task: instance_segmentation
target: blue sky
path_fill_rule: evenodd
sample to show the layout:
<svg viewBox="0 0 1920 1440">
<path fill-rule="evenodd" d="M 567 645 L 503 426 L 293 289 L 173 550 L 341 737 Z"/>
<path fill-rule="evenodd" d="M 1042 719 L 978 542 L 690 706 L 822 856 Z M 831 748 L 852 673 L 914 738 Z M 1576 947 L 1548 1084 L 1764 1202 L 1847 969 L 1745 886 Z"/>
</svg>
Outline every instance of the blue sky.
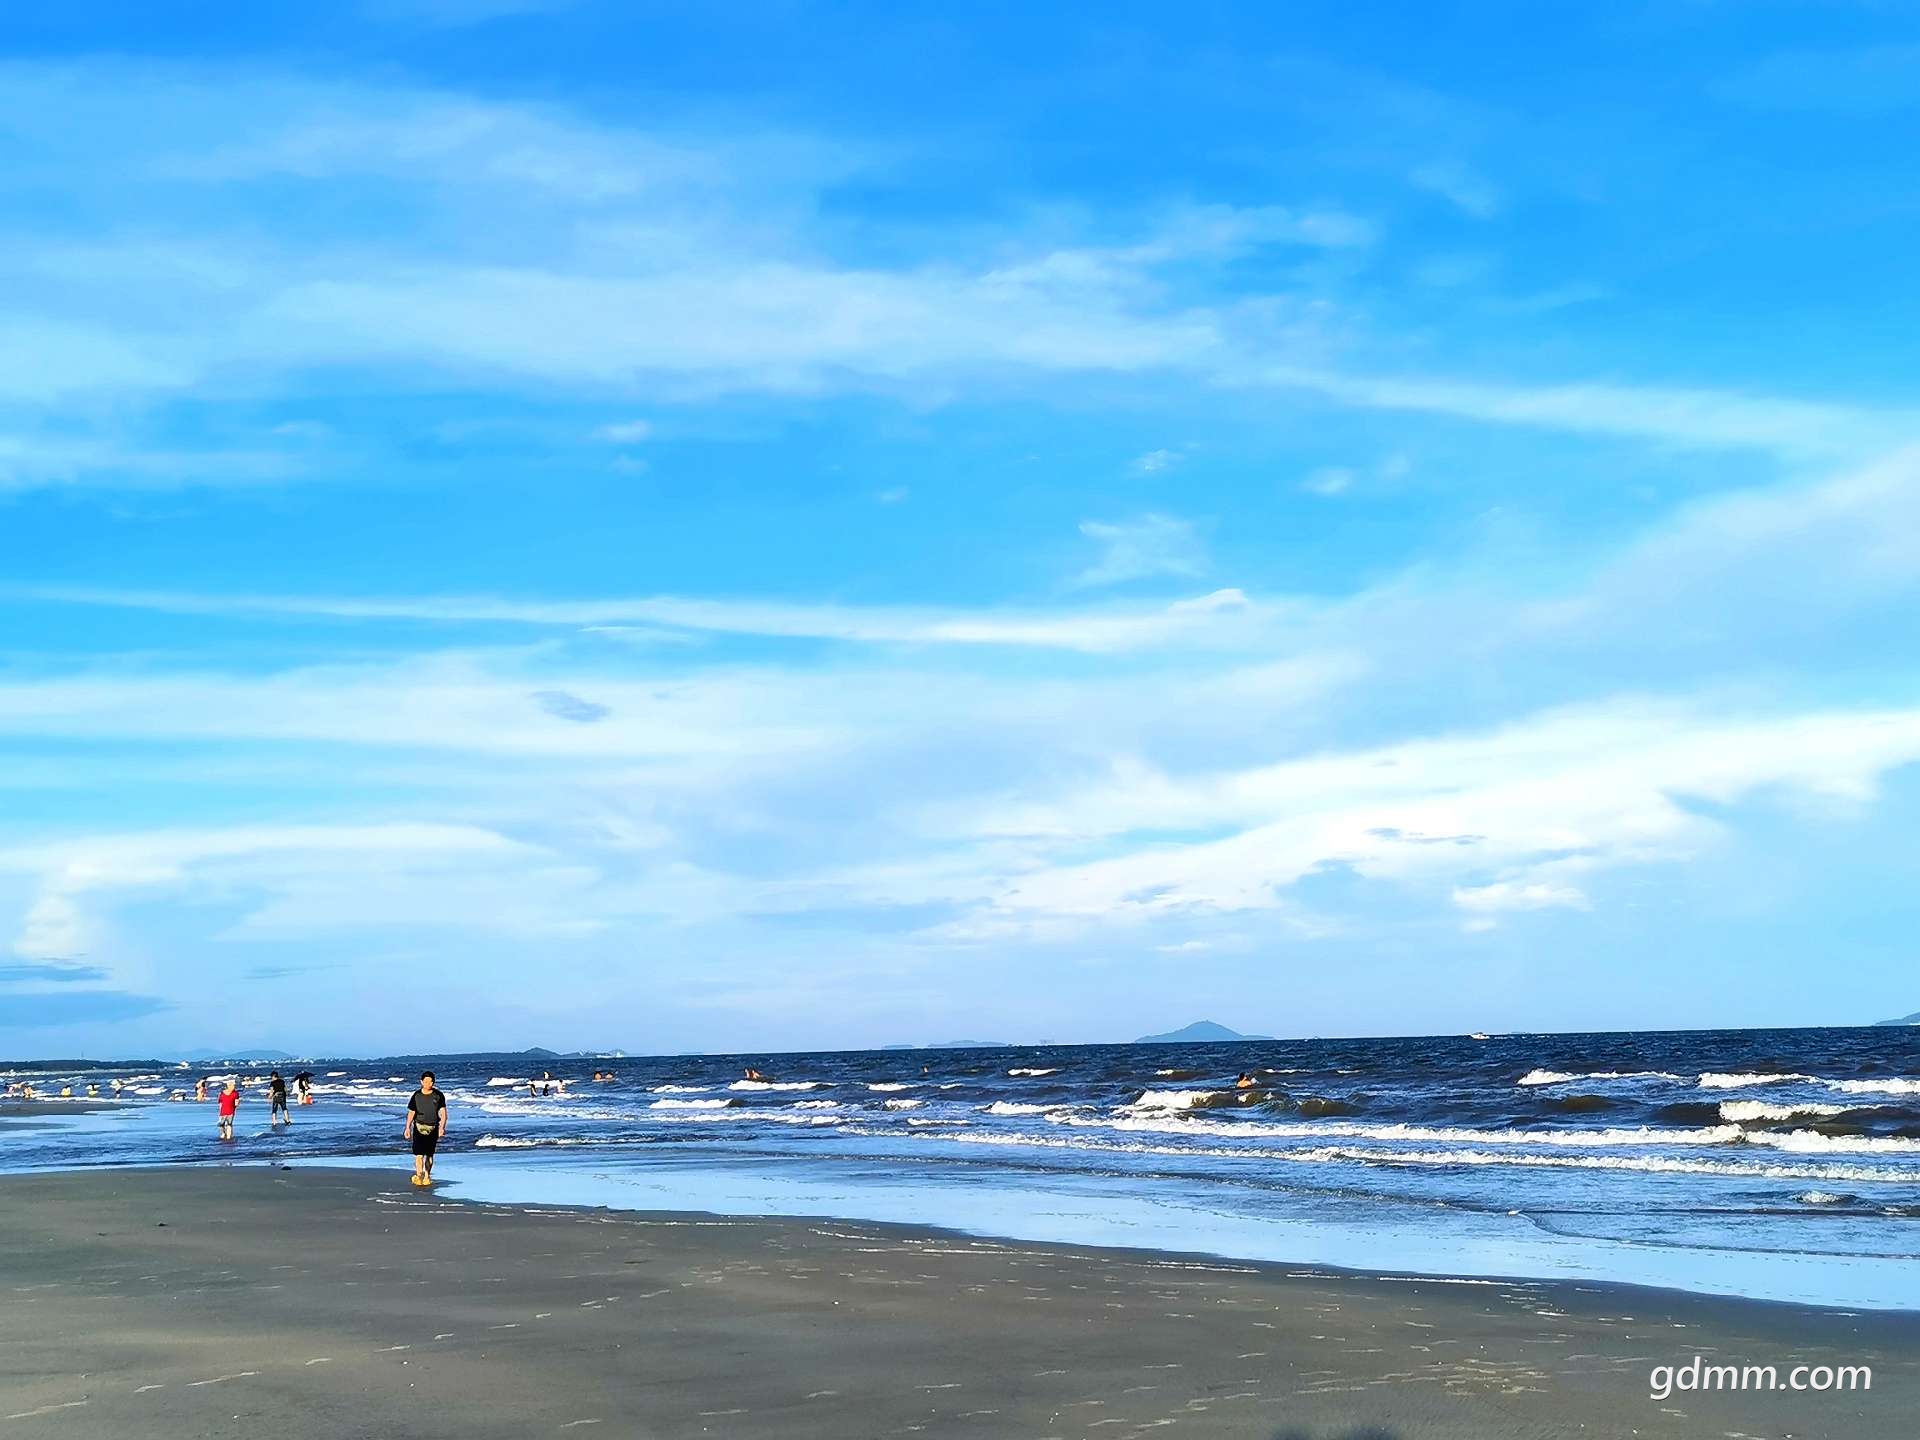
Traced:
<svg viewBox="0 0 1920 1440">
<path fill-rule="evenodd" d="M 1920 24 L 1872 4 L 1107 6 L 685 5 L 373 0 L 318 8 L 77 4 L 0 17 L 0 1054 L 123 1053 L 262 1042 L 305 1051 L 616 1045 L 635 1051 L 1123 1037 L 1204 1016 L 1283 1035 L 1853 1022 L 1914 1009 L 1920 801 L 1920 403 L 1911 362 L 1920 171 L 1898 143 L 1920 112 Z"/>
</svg>

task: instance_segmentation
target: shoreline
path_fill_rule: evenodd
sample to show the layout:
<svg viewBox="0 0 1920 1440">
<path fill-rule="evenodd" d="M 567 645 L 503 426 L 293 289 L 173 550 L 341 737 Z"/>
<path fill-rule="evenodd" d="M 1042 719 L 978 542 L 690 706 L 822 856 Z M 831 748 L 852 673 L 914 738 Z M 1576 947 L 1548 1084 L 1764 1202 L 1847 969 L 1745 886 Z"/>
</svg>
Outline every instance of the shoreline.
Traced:
<svg viewBox="0 0 1920 1440">
<path fill-rule="evenodd" d="M 55 1436 L 257 1435 L 265 1425 L 306 1433 L 521 1436 L 581 1425 L 601 1434 L 1104 1436 L 1176 1425 L 1179 1434 L 1330 1439 L 1361 1433 L 1468 1440 L 1567 1433 L 1791 1433 L 1806 1440 L 1897 1432 L 1911 1414 L 1920 1314 L 1840 1311 L 1584 1282 L 1366 1274 L 1136 1250 L 995 1240 L 926 1227 L 824 1218 L 722 1216 L 469 1201 L 411 1188 L 400 1170 L 241 1163 L 0 1176 L 0 1277 L 13 1303 L 0 1308 L 0 1418 Z M 1649 1393 L 1649 1368 L 1701 1356 L 1746 1364 L 1870 1364 L 1876 1376 L 1870 1393 Z"/>
<path fill-rule="evenodd" d="M 1470 1286 L 1520 1286 L 1630 1296 L 1679 1297 L 1800 1312 L 1920 1317 L 1920 1305 L 1762 1295 L 1681 1283 L 1612 1278 L 1598 1274 L 1532 1273 L 1522 1270 L 1426 1268 L 1411 1259 L 1380 1267 L 1312 1256 L 1256 1255 L 1202 1245 L 1109 1241 L 1070 1234 L 1017 1233 L 1012 1227 L 854 1213 L 854 1208 L 712 1208 L 695 1203 L 662 1206 L 566 1195 L 581 1171 L 562 1162 L 531 1169 L 523 1160 L 458 1149 L 433 1193 L 452 1203 L 508 1210 L 566 1211 L 613 1217 L 638 1217 L 663 1222 L 677 1218 L 774 1223 L 855 1224 L 893 1232 L 1066 1249 L 1118 1258 L 1147 1257 L 1169 1262 L 1199 1261 L 1271 1274 L 1312 1274 L 1358 1281 L 1418 1282 Z M 14 1178 L 214 1172 L 258 1170 L 392 1178 L 410 1173 L 406 1157 L 383 1152 L 316 1156 L 235 1152 L 193 1161 L 117 1162 L 0 1170 L 0 1187 Z M 715 1166 L 697 1165 L 648 1173 L 658 1188 L 676 1179 L 704 1178 Z M 602 1195 L 615 1185 L 600 1174 L 591 1188 Z M 1637 1247 L 1638 1254 L 1673 1249 L 1655 1244 Z M 1886 1257 L 1863 1257 L 1877 1264 L 1890 1263 Z M 1832 1257 L 1806 1257 L 1824 1263 Z"/>
<path fill-rule="evenodd" d="M 503 1199 L 463 1194 L 463 1178 L 455 1173 L 436 1180 L 432 1193 L 448 1202 L 506 1212 L 549 1212 L 667 1224 L 679 1222 L 858 1226 L 902 1241 L 988 1244 L 1064 1252 L 1121 1263 L 1198 1266 L 1281 1279 L 1321 1279 L 1360 1284 L 1394 1284 L 1527 1289 L 1640 1301 L 1643 1308 L 1681 1298 L 1709 1304 L 1753 1308 L 1791 1315 L 1825 1314 L 1848 1318 L 1869 1316 L 1911 1319 L 1920 1341 L 1920 1307 L 1870 1307 L 1820 1304 L 1788 1299 L 1721 1294 L 1629 1281 L 1521 1274 L 1471 1275 L 1360 1267 L 1320 1261 L 1268 1259 L 1209 1250 L 1107 1244 L 1072 1240 L 1043 1240 L 937 1223 L 883 1220 L 825 1212 L 737 1212 L 696 1209 L 648 1209 L 541 1199 Z M 387 1174 L 397 1182 L 407 1167 L 387 1157 L 345 1157 L 356 1163 L 294 1162 L 273 1158 L 227 1161 L 226 1169 L 263 1168 L 278 1172 L 323 1171 L 361 1176 Z M 169 1165 L 119 1168 L 192 1171 L 202 1166 Z M 0 1194 L 7 1177 L 0 1173 Z"/>
</svg>

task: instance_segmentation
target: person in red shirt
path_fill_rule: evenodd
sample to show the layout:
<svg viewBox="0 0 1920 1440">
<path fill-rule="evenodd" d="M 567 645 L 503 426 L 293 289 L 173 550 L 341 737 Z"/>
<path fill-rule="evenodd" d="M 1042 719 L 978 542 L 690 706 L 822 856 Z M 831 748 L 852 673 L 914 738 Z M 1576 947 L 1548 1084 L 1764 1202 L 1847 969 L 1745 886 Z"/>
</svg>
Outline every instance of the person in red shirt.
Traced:
<svg viewBox="0 0 1920 1440">
<path fill-rule="evenodd" d="M 218 1098 L 219 1114 L 218 1126 L 220 1139 L 229 1141 L 233 1139 L 233 1131 L 239 1096 L 237 1079 L 228 1077 Z"/>
</svg>

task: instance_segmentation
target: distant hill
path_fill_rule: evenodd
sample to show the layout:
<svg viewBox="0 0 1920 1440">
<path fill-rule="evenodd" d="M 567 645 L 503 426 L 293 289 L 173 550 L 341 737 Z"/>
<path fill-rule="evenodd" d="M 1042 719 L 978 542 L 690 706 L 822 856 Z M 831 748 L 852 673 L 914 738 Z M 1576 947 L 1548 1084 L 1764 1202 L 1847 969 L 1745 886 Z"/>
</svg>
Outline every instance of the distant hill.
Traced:
<svg viewBox="0 0 1920 1440">
<path fill-rule="evenodd" d="M 1215 1022 L 1202 1020 L 1171 1032 L 1144 1036 L 1133 1043 L 1140 1044 L 1204 1043 L 1211 1042 L 1269 1040 L 1275 1037 L 1263 1035 L 1243 1034 Z"/>
<path fill-rule="evenodd" d="M 1920 1012 L 1915 1012 L 1906 1016 L 1895 1019 L 1884 1020 L 1876 1023 L 1881 1026 L 1920 1025 Z"/>
<path fill-rule="evenodd" d="M 999 1049 L 1016 1048 L 1012 1042 L 969 1040 L 951 1040 L 922 1045 L 906 1044 L 895 1044 L 879 1047 L 884 1051 L 936 1050 L 961 1049 Z"/>
</svg>

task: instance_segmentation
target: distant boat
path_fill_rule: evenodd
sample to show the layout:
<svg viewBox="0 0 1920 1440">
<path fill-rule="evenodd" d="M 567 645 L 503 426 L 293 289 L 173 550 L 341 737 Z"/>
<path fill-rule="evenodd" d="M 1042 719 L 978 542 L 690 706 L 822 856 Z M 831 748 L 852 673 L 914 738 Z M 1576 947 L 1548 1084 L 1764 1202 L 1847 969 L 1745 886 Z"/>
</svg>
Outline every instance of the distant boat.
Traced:
<svg viewBox="0 0 1920 1440">
<path fill-rule="evenodd" d="M 1481 1032 L 1473 1032 L 1467 1038 L 1477 1041 L 1486 1041 L 1491 1038 L 1487 1033 Z"/>
</svg>

